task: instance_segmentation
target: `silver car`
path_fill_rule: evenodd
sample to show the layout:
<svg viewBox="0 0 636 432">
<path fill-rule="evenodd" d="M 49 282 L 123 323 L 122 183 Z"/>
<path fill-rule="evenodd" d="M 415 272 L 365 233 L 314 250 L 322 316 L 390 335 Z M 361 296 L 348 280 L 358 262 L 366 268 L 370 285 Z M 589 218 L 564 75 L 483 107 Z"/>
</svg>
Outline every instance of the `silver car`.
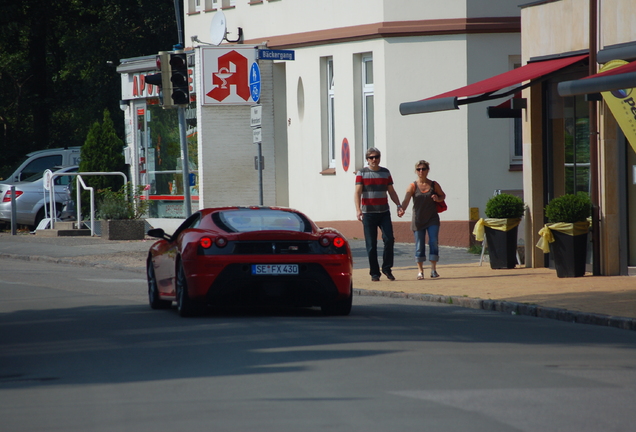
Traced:
<svg viewBox="0 0 636 432">
<path fill-rule="evenodd" d="M 20 225 L 26 225 L 34 230 L 46 216 L 50 217 L 49 213 L 49 191 L 44 190 L 43 172 L 28 178 L 24 181 L 8 184 L 0 184 L 0 222 L 11 223 L 11 185 L 15 186 L 16 200 L 16 222 Z M 54 178 L 54 185 L 57 219 L 61 216 L 63 208 L 71 202 L 70 185 L 76 176 L 61 176 Z M 65 173 L 78 172 L 79 166 L 70 166 L 68 167 L 55 167 L 50 170 L 57 173 Z"/>
</svg>

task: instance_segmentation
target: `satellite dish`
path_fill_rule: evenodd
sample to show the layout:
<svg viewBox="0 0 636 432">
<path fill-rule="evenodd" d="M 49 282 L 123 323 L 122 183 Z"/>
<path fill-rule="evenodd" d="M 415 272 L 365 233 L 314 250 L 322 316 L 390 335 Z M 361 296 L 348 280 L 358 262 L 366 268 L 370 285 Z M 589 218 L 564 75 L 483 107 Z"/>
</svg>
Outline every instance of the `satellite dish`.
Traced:
<svg viewBox="0 0 636 432">
<path fill-rule="evenodd" d="M 215 14 L 211 22 L 210 27 L 210 33 L 211 43 L 218 46 L 222 43 L 226 36 L 226 19 L 223 11 L 219 10 Z"/>
</svg>

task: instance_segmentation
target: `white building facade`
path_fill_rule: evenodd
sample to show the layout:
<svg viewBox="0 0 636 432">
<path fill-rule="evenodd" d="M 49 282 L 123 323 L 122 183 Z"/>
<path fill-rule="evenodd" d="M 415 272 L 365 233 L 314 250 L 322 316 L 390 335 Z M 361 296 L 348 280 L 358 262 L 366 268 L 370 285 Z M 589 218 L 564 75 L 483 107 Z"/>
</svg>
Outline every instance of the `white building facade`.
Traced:
<svg viewBox="0 0 636 432">
<path fill-rule="evenodd" d="M 391 170 L 396 189 L 402 199 L 409 183 L 415 180 L 414 165 L 420 158 L 431 162 L 430 178 L 438 181 L 447 194 L 448 211 L 442 214 L 441 245 L 469 246 L 473 222 L 483 214 L 486 201 L 497 190 L 522 190 L 522 148 L 513 119 L 488 119 L 485 108 L 493 102 L 472 103 L 462 110 L 403 117 L 398 110 L 402 102 L 425 98 L 511 70 L 521 63 L 519 2 L 509 0 L 395 1 L 380 0 L 360 1 L 236 1 L 185 0 L 185 41 L 196 53 L 209 46 L 213 17 L 221 10 L 225 16 L 228 35 L 221 47 L 231 47 L 242 29 L 242 44 L 277 50 L 294 50 L 294 60 L 260 60 L 263 115 L 262 135 L 263 169 L 263 205 L 291 206 L 306 213 L 320 224 L 337 227 L 348 237 L 362 238 L 361 224 L 357 221 L 353 202 L 355 173 L 365 165 L 365 149 L 376 146 L 382 153 L 382 165 Z M 222 205 L 259 205 L 259 176 L 253 165 L 257 150 L 252 141 L 249 106 L 202 106 L 200 85 L 197 92 L 199 202 L 202 207 Z M 410 211 L 400 220 L 392 209 L 397 241 L 411 242 Z"/>
</svg>

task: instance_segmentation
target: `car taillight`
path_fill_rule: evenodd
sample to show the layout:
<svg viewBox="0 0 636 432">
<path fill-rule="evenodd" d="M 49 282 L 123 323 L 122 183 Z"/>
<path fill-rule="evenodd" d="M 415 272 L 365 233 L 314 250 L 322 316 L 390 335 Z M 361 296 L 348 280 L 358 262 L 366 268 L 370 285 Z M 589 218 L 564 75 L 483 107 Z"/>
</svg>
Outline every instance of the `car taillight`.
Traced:
<svg viewBox="0 0 636 432">
<path fill-rule="evenodd" d="M 2 202 L 10 202 L 11 200 L 11 190 L 8 190 L 4 196 Z M 18 190 L 16 190 L 15 193 L 16 198 L 17 198 L 23 194 L 23 192 Z"/>
<path fill-rule="evenodd" d="M 202 238 L 199 241 L 200 246 L 206 249 L 210 248 L 212 245 L 212 241 L 210 238 L 206 237 Z"/>
<path fill-rule="evenodd" d="M 339 236 L 335 238 L 333 242 L 334 246 L 338 248 L 342 247 L 345 245 L 345 241 L 341 236 L 340 238 Z"/>
<path fill-rule="evenodd" d="M 329 246 L 331 242 L 329 238 L 325 236 L 322 236 L 319 240 L 321 246 L 325 247 Z"/>
<path fill-rule="evenodd" d="M 222 248 L 226 246 L 227 244 L 228 243 L 226 238 L 222 237 L 218 237 L 215 241 L 215 243 L 217 247 Z"/>
</svg>

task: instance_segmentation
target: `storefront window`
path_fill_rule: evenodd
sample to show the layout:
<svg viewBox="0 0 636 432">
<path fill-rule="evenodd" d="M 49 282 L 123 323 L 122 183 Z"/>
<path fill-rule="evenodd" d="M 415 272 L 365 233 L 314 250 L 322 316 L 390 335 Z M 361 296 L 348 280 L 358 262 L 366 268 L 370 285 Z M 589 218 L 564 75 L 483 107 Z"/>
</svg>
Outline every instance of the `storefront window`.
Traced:
<svg viewBox="0 0 636 432">
<path fill-rule="evenodd" d="M 589 125 L 589 115 L 588 102 L 585 101 L 583 96 L 563 98 L 566 106 L 565 131 L 565 193 L 571 193 L 584 192 L 589 193 L 590 189 L 590 148 Z"/>
<path fill-rule="evenodd" d="M 150 217 L 167 218 L 173 217 L 180 218 L 185 217 L 184 204 L 184 190 L 178 115 L 177 109 L 164 109 L 157 105 L 148 105 L 145 121 L 147 144 L 145 149 L 146 173 L 146 178 L 143 182 L 144 175 L 140 169 L 141 184 L 147 184 L 148 192 L 148 197 L 152 202 L 149 213 Z M 187 134 L 189 169 L 190 173 L 189 180 L 190 193 L 193 203 L 198 200 L 197 152 L 196 119 L 189 115 L 194 112 L 195 107 L 187 109 Z"/>
<path fill-rule="evenodd" d="M 546 203 L 552 199 L 567 193 L 590 192 L 590 158 L 589 123 L 589 104 L 585 100 L 584 96 L 568 97 L 561 97 L 557 91 L 557 84 L 562 81 L 583 78 L 586 74 L 586 67 L 582 66 L 545 83 L 544 87 L 546 124 L 544 146 L 545 164 L 544 176 Z"/>
</svg>

